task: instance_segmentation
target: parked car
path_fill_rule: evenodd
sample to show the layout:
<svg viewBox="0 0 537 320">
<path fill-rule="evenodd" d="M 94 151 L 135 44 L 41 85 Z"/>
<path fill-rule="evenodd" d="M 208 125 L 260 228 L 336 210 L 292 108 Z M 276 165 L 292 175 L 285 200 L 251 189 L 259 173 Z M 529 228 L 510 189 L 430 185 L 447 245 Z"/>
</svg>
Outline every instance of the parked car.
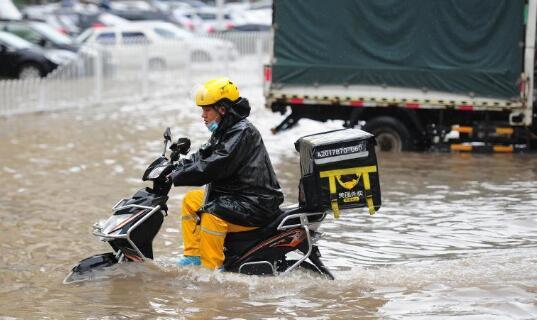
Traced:
<svg viewBox="0 0 537 320">
<path fill-rule="evenodd" d="M 0 77 L 24 79 L 42 77 L 50 72 L 63 62 L 61 57 L 56 56 L 52 53 L 47 53 L 42 49 L 19 37 L 10 33 L 0 31 Z"/>
<path fill-rule="evenodd" d="M 259 24 L 271 26 L 272 24 L 272 10 L 271 8 L 267 8 L 260 6 L 252 8 L 248 9 L 250 10 L 245 11 L 247 18 L 250 23 L 257 23 Z"/>
<path fill-rule="evenodd" d="M 113 14 L 106 12 L 101 12 L 97 18 L 92 24 L 92 26 L 113 26 L 125 24 L 129 23 L 130 21 L 128 20 Z"/>
<path fill-rule="evenodd" d="M 97 43 L 110 49 L 115 63 L 125 66 L 140 65 L 143 57 L 147 57 L 151 68 L 155 69 L 181 66 L 191 62 L 206 62 L 219 60 L 223 58 L 236 58 L 237 52 L 232 43 L 216 39 L 200 38 L 185 30 L 181 29 L 170 23 L 159 21 L 139 21 L 125 25 L 107 28 L 92 28 L 87 30 L 76 39 L 80 43 Z M 140 46 L 147 45 L 147 51 Z"/>
<path fill-rule="evenodd" d="M 0 20 L 0 30 L 14 34 L 32 43 L 48 49 L 51 48 L 71 51 L 76 53 L 79 49 L 79 45 L 74 40 L 43 22 L 27 20 Z"/>
<path fill-rule="evenodd" d="M 83 5 L 79 4 L 75 4 L 70 7 L 60 6 L 59 2 L 45 5 L 35 5 L 25 7 L 23 11 L 26 19 L 36 20 L 44 22 L 56 30 L 70 36 L 77 36 L 86 29 L 93 26 L 108 26 L 126 23 L 128 20 L 122 18 L 107 12 L 102 11 L 97 5 L 87 4 Z"/>
<path fill-rule="evenodd" d="M 159 20 L 168 21 L 170 16 L 164 12 L 151 5 L 150 3 L 143 1 L 134 0 L 128 1 L 124 1 L 119 0 L 110 2 L 110 8 L 108 12 L 123 18 L 131 21 L 150 20 Z"/>
<path fill-rule="evenodd" d="M 16 6 L 15 6 L 11 0 L 0 0 L 0 18 L 3 19 L 21 19 L 22 17 L 21 13 L 19 11 Z"/>
<path fill-rule="evenodd" d="M 203 23 L 202 30 L 207 33 L 217 32 L 220 31 L 224 31 L 232 29 L 234 25 L 231 17 L 229 13 L 225 12 L 222 13 L 222 20 L 220 24 L 218 20 L 219 16 L 217 8 L 211 7 L 204 7 L 196 10 L 196 15 L 202 19 Z"/>
<path fill-rule="evenodd" d="M 22 10 L 26 19 L 39 20 L 45 22 L 55 29 L 69 36 L 76 36 L 84 29 L 81 26 L 82 22 L 87 21 L 91 21 L 98 15 L 99 11 L 97 6 L 91 5 L 64 7 L 59 4 L 61 3 L 51 3 L 44 5 L 35 5 L 27 6 Z"/>
<path fill-rule="evenodd" d="M 129 24 L 111 27 L 98 27 L 89 28 L 76 39 L 81 44 L 98 44 L 102 46 L 110 53 L 111 59 L 113 64 L 121 68 L 140 68 L 146 58 L 151 69 L 162 69 L 166 67 L 175 68 L 185 66 L 188 61 L 188 52 L 185 48 L 184 43 L 178 43 L 159 36 L 153 30 L 144 30 L 141 26 L 137 26 L 133 24 Z"/>
<path fill-rule="evenodd" d="M 79 25 L 81 20 L 78 14 L 69 12 L 63 10 L 61 11 L 52 12 L 43 17 L 43 21 L 55 29 L 69 36 L 74 37 L 78 35 L 83 29 Z M 85 16 L 93 16 L 93 14 L 86 13 Z"/>
<path fill-rule="evenodd" d="M 212 38 L 195 34 L 184 29 L 182 29 L 171 23 L 159 21 L 140 21 L 132 23 L 141 27 L 146 30 L 150 30 L 162 38 L 165 39 L 176 41 L 186 42 L 190 51 L 190 60 L 193 62 L 207 62 L 223 60 L 223 59 L 234 60 L 238 57 L 238 50 L 232 42 L 225 40 Z"/>
<path fill-rule="evenodd" d="M 123 18 L 108 12 L 79 11 L 71 9 L 62 9 L 54 12 L 49 16 L 47 18 L 47 23 L 51 24 L 54 20 L 58 22 L 58 29 L 71 36 L 75 37 L 88 28 L 101 26 L 111 26 L 128 23 L 129 21 Z"/>
<path fill-rule="evenodd" d="M 172 21 L 178 25 L 189 31 L 199 33 L 207 33 L 203 30 L 204 24 L 203 20 L 198 16 L 192 8 L 179 7 L 171 9 L 170 13 Z"/>
<path fill-rule="evenodd" d="M 152 5 L 156 8 L 164 12 L 170 12 L 174 10 L 175 9 L 192 9 L 192 7 L 188 4 L 184 2 L 176 0 L 150 0 L 150 4 Z"/>
<path fill-rule="evenodd" d="M 233 26 L 233 30 L 238 31 L 265 31 L 270 30 L 272 18 L 272 1 L 260 1 L 248 3 L 246 2 L 234 3 L 228 3 L 223 7 L 224 17 L 229 17 Z M 214 8 L 210 10 L 220 10 Z"/>
</svg>

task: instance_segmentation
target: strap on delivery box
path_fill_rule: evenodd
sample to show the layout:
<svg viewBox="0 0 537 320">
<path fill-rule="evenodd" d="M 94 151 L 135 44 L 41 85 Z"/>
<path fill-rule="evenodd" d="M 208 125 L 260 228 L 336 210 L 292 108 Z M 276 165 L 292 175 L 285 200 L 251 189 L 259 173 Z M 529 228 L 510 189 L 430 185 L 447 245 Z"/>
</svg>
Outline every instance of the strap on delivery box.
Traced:
<svg viewBox="0 0 537 320">
<path fill-rule="evenodd" d="M 366 166 L 364 167 L 358 167 L 342 169 L 331 170 L 325 171 L 320 172 L 320 178 L 329 178 L 329 188 L 331 204 L 331 208 L 334 214 L 334 218 L 339 218 L 340 213 L 336 184 L 336 179 L 340 181 L 341 176 L 350 175 L 356 175 L 358 180 L 361 177 L 363 177 L 363 183 L 365 200 L 370 214 L 372 215 L 376 212 L 373 201 L 373 196 L 371 189 L 369 174 L 373 172 L 377 172 L 377 166 Z"/>
</svg>

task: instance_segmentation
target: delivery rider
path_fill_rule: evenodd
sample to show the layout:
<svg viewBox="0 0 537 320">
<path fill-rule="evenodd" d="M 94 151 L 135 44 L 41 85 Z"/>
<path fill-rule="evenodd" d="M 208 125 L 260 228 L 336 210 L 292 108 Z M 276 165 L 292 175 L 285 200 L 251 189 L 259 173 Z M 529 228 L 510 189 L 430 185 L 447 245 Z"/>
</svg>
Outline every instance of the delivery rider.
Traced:
<svg viewBox="0 0 537 320">
<path fill-rule="evenodd" d="M 182 211 L 182 230 L 184 245 L 184 257 L 176 262 L 180 265 L 201 265 L 210 269 L 221 268 L 225 257 L 223 252 L 225 236 L 229 232 L 243 232 L 267 225 L 275 219 L 279 211 L 279 206 L 283 201 L 283 195 L 259 131 L 247 119 L 251 109 L 248 100 L 240 96 L 237 86 L 227 78 L 216 78 L 199 87 L 195 93 L 195 104 L 201 108 L 201 116 L 207 128 L 212 134 L 208 142 L 189 158 L 183 159 L 171 176 L 174 186 L 207 186 L 205 190 L 196 190 L 188 192 L 184 197 Z"/>
</svg>

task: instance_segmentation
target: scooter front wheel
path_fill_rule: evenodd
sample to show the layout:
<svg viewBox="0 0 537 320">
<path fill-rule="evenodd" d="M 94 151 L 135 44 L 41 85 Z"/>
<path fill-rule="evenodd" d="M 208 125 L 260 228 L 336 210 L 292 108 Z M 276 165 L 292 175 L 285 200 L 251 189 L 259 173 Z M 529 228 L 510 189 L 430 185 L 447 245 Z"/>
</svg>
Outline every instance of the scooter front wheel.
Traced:
<svg viewBox="0 0 537 320">
<path fill-rule="evenodd" d="M 87 280 L 90 276 L 93 271 L 100 270 L 107 268 L 118 263 L 116 256 L 111 252 L 95 255 L 82 260 L 72 268 L 71 272 L 66 277 L 63 282 L 65 284 Z"/>
</svg>

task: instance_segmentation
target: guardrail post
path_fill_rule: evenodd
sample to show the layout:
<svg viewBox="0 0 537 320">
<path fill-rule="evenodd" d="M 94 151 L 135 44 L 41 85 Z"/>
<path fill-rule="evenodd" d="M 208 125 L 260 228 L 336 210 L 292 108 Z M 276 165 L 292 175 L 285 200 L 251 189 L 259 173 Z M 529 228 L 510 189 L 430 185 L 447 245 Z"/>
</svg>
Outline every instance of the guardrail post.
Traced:
<svg viewBox="0 0 537 320">
<path fill-rule="evenodd" d="M 185 41 L 185 49 L 186 55 L 187 55 L 185 60 L 186 62 L 185 66 L 183 69 L 183 77 L 184 88 L 186 88 L 185 96 L 188 96 L 190 94 L 190 90 L 194 84 L 192 77 L 192 64 L 194 63 L 192 57 L 192 49 L 190 43 Z"/>
<path fill-rule="evenodd" d="M 143 48 L 142 47 L 143 52 L 142 59 L 141 72 L 142 84 L 141 82 L 142 88 L 142 98 L 144 99 L 148 97 L 149 87 L 149 44 L 142 44 Z"/>
<path fill-rule="evenodd" d="M 99 46 L 96 49 L 94 68 L 95 82 L 94 99 L 94 103 L 98 104 L 102 101 L 103 85 L 103 68 L 104 62 L 103 64 L 104 55 L 102 54 L 102 50 Z"/>
<path fill-rule="evenodd" d="M 0 80 L 0 115 L 7 115 L 10 111 L 11 105 L 9 93 L 10 92 L 9 87 L 10 81 L 8 80 Z"/>
<path fill-rule="evenodd" d="M 257 60 L 259 67 L 260 65 L 260 70 L 257 72 L 255 73 L 263 75 L 264 62 L 263 59 L 263 42 L 264 40 L 262 36 L 262 35 L 257 34 L 255 38 L 256 39 L 255 46 Z"/>
<path fill-rule="evenodd" d="M 230 61 L 230 59 L 232 52 L 227 52 L 225 53 L 224 64 L 224 72 L 223 74 L 231 76 L 230 73 L 229 67 Z M 227 37 L 225 35 L 220 39 L 224 41 L 230 41 L 228 42 L 233 43 L 229 40 L 231 40 L 232 34 Z M 231 48 L 230 49 L 231 51 Z"/>
<path fill-rule="evenodd" d="M 37 110 L 34 111 L 44 111 L 46 107 L 47 103 L 46 102 L 46 86 L 46 78 L 40 78 L 35 80 L 36 83 L 39 87 L 39 92 L 37 104 Z M 29 81 L 24 81 L 25 84 L 29 83 L 27 82 Z"/>
</svg>

